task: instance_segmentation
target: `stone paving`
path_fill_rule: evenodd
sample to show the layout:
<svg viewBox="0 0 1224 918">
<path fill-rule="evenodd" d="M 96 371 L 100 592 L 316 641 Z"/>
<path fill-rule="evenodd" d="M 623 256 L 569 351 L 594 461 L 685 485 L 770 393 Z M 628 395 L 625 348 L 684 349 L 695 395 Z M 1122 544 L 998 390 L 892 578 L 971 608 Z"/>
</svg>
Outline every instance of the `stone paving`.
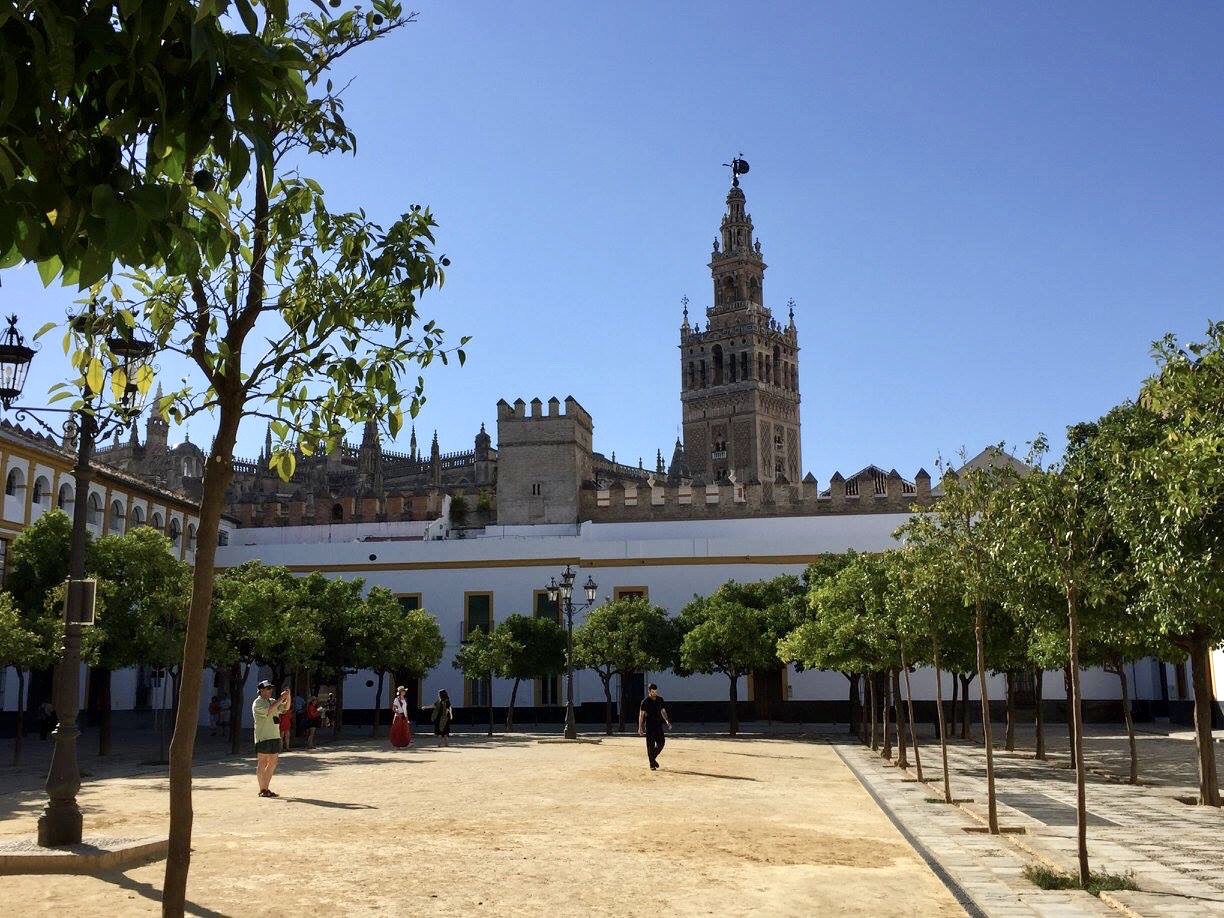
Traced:
<svg viewBox="0 0 1224 918">
<path fill-rule="evenodd" d="M 913 756 L 909 773 L 900 771 L 858 744 L 840 743 L 838 749 L 882 801 L 988 915 L 1099 914 L 1111 907 L 1131 916 L 1224 914 L 1224 811 L 1184 804 L 1177 798 L 1194 794 L 1194 744 L 1189 734 L 1143 735 L 1140 741 L 1140 786 L 1123 783 L 1127 772 L 1125 736 L 1104 728 L 1091 731 L 1085 745 L 1088 768 L 1089 854 L 1093 870 L 1132 875 L 1142 891 L 1109 893 L 1097 900 L 1086 893 L 1040 892 L 1019 874 L 1025 863 L 1038 862 L 1069 872 L 1075 872 L 1075 784 L 1065 747 L 1065 730 L 1055 729 L 1049 739 L 1050 761 L 1037 761 L 1031 753 L 1031 735 L 1022 731 L 1015 752 L 996 749 L 996 785 L 1001 826 L 1024 830 L 1001 838 L 965 832 L 986 824 L 984 751 L 977 744 L 957 743 L 948 750 L 953 795 L 972 800 L 954 807 L 923 802 L 942 795 L 938 743 L 922 736 L 925 786 L 913 781 Z M 1001 745 L 1002 729 L 997 730 L 995 741 Z"/>
</svg>

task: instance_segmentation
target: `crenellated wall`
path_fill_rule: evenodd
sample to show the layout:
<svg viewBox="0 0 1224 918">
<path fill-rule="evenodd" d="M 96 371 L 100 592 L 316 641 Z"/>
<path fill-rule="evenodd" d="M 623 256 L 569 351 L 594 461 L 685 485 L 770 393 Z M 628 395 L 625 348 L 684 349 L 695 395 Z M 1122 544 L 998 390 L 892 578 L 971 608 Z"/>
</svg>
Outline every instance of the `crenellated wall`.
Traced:
<svg viewBox="0 0 1224 918">
<path fill-rule="evenodd" d="M 760 518 L 774 516 L 809 516 L 833 514 L 905 513 L 915 506 L 930 506 L 932 502 L 930 476 L 920 468 L 911 486 L 894 470 L 888 473 L 866 470 L 849 480 L 834 472 L 829 487 L 822 492 L 812 475 L 799 484 L 765 482 L 708 484 L 683 482 L 677 486 L 668 486 L 661 477 L 650 476 L 645 483 L 616 482 L 607 487 L 587 486 L 582 491 L 580 519 L 598 522 L 633 522 L 663 520 Z"/>
</svg>

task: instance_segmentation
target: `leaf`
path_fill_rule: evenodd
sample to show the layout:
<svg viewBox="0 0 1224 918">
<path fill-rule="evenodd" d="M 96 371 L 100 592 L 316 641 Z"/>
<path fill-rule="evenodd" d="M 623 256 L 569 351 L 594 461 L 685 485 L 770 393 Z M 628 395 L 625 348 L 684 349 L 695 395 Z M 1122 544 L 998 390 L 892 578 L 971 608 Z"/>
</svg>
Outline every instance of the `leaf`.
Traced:
<svg viewBox="0 0 1224 918">
<path fill-rule="evenodd" d="M 151 387 L 154 377 L 154 372 L 151 366 L 144 364 L 138 368 L 135 379 L 138 392 L 142 395 L 146 395 Z"/>
<path fill-rule="evenodd" d="M 126 373 L 121 368 L 116 368 L 112 371 L 111 380 L 111 389 L 112 395 L 116 402 L 121 401 L 125 393 L 127 387 L 128 381 Z"/>
<path fill-rule="evenodd" d="M 45 287 L 50 286 L 51 282 L 60 274 L 63 266 L 59 257 L 54 255 L 38 263 L 38 269 L 40 277 Z"/>
<path fill-rule="evenodd" d="M 95 394 L 101 394 L 104 381 L 104 371 L 100 360 L 96 356 L 90 360 L 88 369 L 85 376 L 86 382 L 91 392 Z"/>
<path fill-rule="evenodd" d="M 43 335 L 58 326 L 56 322 L 52 321 L 53 322 L 47 322 L 36 331 L 33 336 L 33 340 L 37 340 Z"/>
</svg>

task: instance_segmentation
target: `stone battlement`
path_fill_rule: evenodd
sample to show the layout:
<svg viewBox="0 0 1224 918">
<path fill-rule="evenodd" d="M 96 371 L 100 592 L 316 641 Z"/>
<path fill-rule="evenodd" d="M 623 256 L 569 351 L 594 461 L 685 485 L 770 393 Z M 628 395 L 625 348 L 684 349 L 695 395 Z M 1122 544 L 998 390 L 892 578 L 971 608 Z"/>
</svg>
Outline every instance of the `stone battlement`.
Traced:
<svg viewBox="0 0 1224 918">
<path fill-rule="evenodd" d="M 644 483 L 618 481 L 601 487 L 601 483 L 587 483 L 581 494 L 580 519 L 598 522 L 634 522 L 660 520 L 884 513 L 907 513 L 915 506 L 924 507 L 933 504 L 930 475 L 920 469 L 911 485 L 894 470 L 887 473 L 872 467 L 848 479 L 835 472 L 828 488 L 822 491 L 811 474 L 800 483 L 774 482 L 739 483 L 728 481 L 711 484 L 689 481 L 669 486 L 661 476 L 650 475 Z"/>
<path fill-rule="evenodd" d="M 535 421 L 549 419 L 565 418 L 580 424 L 589 430 L 593 429 L 593 422 L 590 414 L 571 396 L 567 396 L 563 403 L 555 395 L 547 401 L 547 415 L 543 411 L 544 403 L 538 397 L 531 400 L 529 414 L 527 410 L 528 403 L 521 398 L 516 399 L 512 404 L 503 399 L 497 402 L 497 417 L 500 431 L 502 423 L 518 421 Z M 565 412 L 560 411 L 562 403 L 565 407 Z"/>
</svg>

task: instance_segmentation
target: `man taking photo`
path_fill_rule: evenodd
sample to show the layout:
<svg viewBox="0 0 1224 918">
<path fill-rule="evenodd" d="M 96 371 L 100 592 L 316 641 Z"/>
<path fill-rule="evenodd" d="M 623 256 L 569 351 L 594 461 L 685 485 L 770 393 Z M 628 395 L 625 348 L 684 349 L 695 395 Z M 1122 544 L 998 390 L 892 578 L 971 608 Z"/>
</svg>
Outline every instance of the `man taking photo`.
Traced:
<svg viewBox="0 0 1224 918">
<path fill-rule="evenodd" d="M 280 796 L 270 790 L 270 782 L 277 766 L 279 752 L 281 748 L 281 734 L 278 718 L 287 715 L 291 705 L 291 692 L 286 688 L 276 700 L 272 696 L 274 684 L 265 679 L 258 684 L 258 696 L 252 704 L 255 746 L 257 757 L 257 777 L 260 797 L 274 798 Z"/>
</svg>

